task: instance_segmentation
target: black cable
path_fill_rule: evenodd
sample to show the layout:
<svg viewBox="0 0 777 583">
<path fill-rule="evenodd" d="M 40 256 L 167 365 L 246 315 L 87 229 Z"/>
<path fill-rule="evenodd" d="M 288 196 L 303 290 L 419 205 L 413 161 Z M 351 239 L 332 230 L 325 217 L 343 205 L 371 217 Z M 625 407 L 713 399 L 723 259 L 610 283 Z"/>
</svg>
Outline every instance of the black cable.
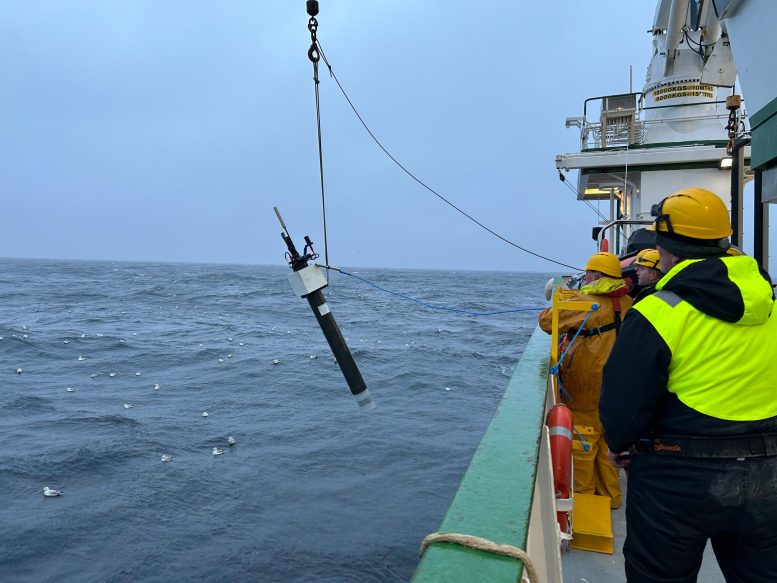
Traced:
<svg viewBox="0 0 777 583">
<path fill-rule="evenodd" d="M 319 167 L 320 183 L 322 203 L 323 230 L 324 238 L 324 254 L 326 262 L 328 263 L 328 245 L 327 232 L 326 213 L 325 190 L 324 183 L 323 160 L 322 137 L 321 126 L 320 103 L 318 81 L 316 78 L 315 89 L 316 121 L 318 141 L 319 161 Z M 317 64 L 315 64 L 316 69 L 317 71 Z"/>
<path fill-rule="evenodd" d="M 717 41 L 714 43 L 707 44 L 700 41 L 697 41 L 691 38 L 687 31 L 684 31 L 685 36 L 689 43 L 692 43 L 700 47 L 707 48 L 714 47 Z"/>
<path fill-rule="evenodd" d="M 580 198 L 580 193 L 572 186 L 567 182 L 565 176 L 559 171 L 559 177 L 564 184 L 581 200 L 598 215 L 598 217 L 605 221 L 609 221 L 610 220 L 606 217 L 596 208 L 588 201 L 584 198 Z M 618 227 L 622 237 L 626 240 L 625 232 L 622 227 Z"/>
<path fill-rule="evenodd" d="M 314 4 L 315 12 L 311 12 L 309 6 L 309 14 L 311 14 L 308 24 L 308 28 L 311 34 L 311 46 L 308 52 L 308 57 L 313 65 L 313 77 L 315 93 L 316 119 L 319 165 L 320 187 L 321 191 L 325 261 L 328 265 L 328 248 L 324 175 L 321 118 L 318 69 L 319 55 L 317 51 L 317 33 L 318 23 L 314 15 L 318 12 L 317 3 Z"/>
<path fill-rule="evenodd" d="M 334 73 L 319 42 L 317 42 L 318 49 L 324 62 L 328 68 L 331 75 L 351 108 L 365 129 L 373 140 L 386 155 L 401 169 L 410 177 L 427 190 L 457 211 L 490 233 L 504 242 L 525 252 L 542 259 L 578 271 L 581 269 L 550 258 L 530 250 L 519 245 L 497 233 L 476 219 L 441 195 L 418 178 L 406 168 L 386 149 L 369 128 L 357 110 Z"/>
<path fill-rule="evenodd" d="M 691 39 L 687 32 L 688 31 L 683 30 L 684 36 L 690 49 L 704 59 L 706 56 L 702 49 L 713 47 L 715 43 L 707 45 L 700 42 L 695 41 Z M 692 44 L 700 48 L 697 49 L 692 46 Z"/>
<path fill-rule="evenodd" d="M 580 193 L 570 184 L 566 180 L 563 174 L 559 173 L 559 176 L 563 184 L 569 188 L 575 194 L 578 199 L 583 201 L 593 212 L 597 214 L 599 218 L 603 220 L 607 220 L 607 218 L 595 207 L 586 199 L 581 197 Z"/>
</svg>

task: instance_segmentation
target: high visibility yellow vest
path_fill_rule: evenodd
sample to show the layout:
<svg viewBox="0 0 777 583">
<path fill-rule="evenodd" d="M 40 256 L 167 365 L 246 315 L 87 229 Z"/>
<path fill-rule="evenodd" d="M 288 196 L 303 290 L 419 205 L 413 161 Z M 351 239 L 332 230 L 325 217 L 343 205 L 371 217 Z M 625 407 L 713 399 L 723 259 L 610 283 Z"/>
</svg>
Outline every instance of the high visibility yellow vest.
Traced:
<svg viewBox="0 0 777 583">
<path fill-rule="evenodd" d="M 656 286 L 658 291 L 632 306 L 649 321 L 666 343 L 672 354 L 669 370 L 668 391 L 677 395 L 679 400 L 696 411 L 720 419 L 735 421 L 751 421 L 769 418 L 777 415 L 777 378 L 775 374 L 777 363 L 777 315 L 774 311 L 775 302 L 771 301 L 771 316 L 764 323 L 754 324 L 754 314 L 748 311 L 748 299 L 763 291 L 751 274 L 738 273 L 739 269 L 753 271 L 749 262 L 728 261 L 736 258 L 722 258 L 729 271 L 729 278 L 739 289 L 745 299 L 745 312 L 739 322 L 731 323 L 710 316 L 697 309 L 674 293 L 662 289 L 676 274 L 695 261 L 691 259 L 676 266 Z"/>
</svg>

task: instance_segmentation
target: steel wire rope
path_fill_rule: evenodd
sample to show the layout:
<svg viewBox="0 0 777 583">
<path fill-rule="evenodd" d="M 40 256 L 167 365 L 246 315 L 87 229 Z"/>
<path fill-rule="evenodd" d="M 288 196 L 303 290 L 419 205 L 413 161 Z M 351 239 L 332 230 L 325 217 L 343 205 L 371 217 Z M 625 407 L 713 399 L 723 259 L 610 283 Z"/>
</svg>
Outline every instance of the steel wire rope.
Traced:
<svg viewBox="0 0 777 583">
<path fill-rule="evenodd" d="M 360 122 L 372 139 L 378 146 L 399 168 L 420 185 L 454 209 L 502 241 L 527 253 L 555 264 L 579 271 L 581 270 L 576 267 L 553 259 L 525 248 L 499 234 L 476 219 L 465 211 L 460 208 L 419 179 L 395 158 L 383 145 L 369 128 L 349 97 L 334 72 L 321 46 L 319 41 L 316 41 L 317 47 L 322 59 L 329 70 L 330 75 L 335 81 L 338 87 Z"/>
<path fill-rule="evenodd" d="M 318 147 L 320 184 L 322 204 L 322 209 L 325 263 L 329 263 L 326 215 L 325 189 L 323 159 L 320 102 L 318 66 L 320 55 L 318 49 L 317 33 L 318 23 L 315 17 L 318 11 L 317 2 L 314 8 L 309 6 L 308 11 L 310 17 L 308 23 L 308 29 L 311 35 L 311 45 L 308 51 L 308 57 L 313 66 L 313 76 L 315 97 L 316 115 L 317 139 Z"/>
<path fill-rule="evenodd" d="M 580 198 L 580 192 L 567 182 L 567 181 L 565 176 L 559 171 L 559 177 L 562 182 L 568 188 L 594 212 L 597 214 L 600 219 L 604 221 L 608 221 L 607 217 L 604 216 L 597 207 L 595 207 L 588 201 L 584 198 Z M 619 229 L 622 235 L 626 240 L 625 233 L 621 226 Z M 598 198 L 597 201 L 598 204 Z"/>
<path fill-rule="evenodd" d="M 580 197 L 580 192 L 567 182 L 566 177 L 559 171 L 559 177 L 562 183 L 574 193 L 575 193 L 577 197 Z M 593 212 L 597 214 L 599 218 L 603 220 L 607 220 L 607 218 L 600 212 L 598 208 L 594 207 L 589 201 L 584 198 L 580 198 Z"/>
</svg>

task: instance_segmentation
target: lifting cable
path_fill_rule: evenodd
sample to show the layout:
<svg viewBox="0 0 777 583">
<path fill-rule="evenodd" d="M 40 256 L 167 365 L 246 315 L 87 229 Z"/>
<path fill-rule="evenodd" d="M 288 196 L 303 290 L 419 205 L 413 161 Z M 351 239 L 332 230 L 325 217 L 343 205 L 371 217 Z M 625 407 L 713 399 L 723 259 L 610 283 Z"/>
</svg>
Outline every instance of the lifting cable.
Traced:
<svg viewBox="0 0 777 583">
<path fill-rule="evenodd" d="M 558 175 L 562 183 L 574 193 L 575 193 L 578 199 L 583 201 L 593 212 L 597 214 L 600 219 L 605 221 L 608 219 L 603 214 L 586 199 L 581 197 L 581 193 L 568 183 L 565 176 L 559 171 Z"/>
<path fill-rule="evenodd" d="M 609 219 L 600 212 L 598 208 L 594 207 L 590 202 L 583 197 L 583 195 L 570 184 L 567 182 L 566 178 L 563 173 L 559 170 L 558 175 L 560 180 L 577 196 L 578 200 L 582 200 L 593 212 L 597 214 L 602 221 L 609 222 Z M 624 231 L 622 227 L 617 227 L 625 241 L 627 238 Z"/>
<path fill-rule="evenodd" d="M 419 179 L 404 166 L 386 149 L 369 128 L 347 94 L 328 61 L 319 41 L 316 35 L 318 23 L 315 17 L 318 13 L 318 2 L 314 0 L 306 0 L 307 10 L 310 17 L 308 24 L 308 28 L 311 34 L 311 45 L 308 51 L 308 57 L 313 64 L 317 120 L 320 175 L 324 221 L 324 245 L 325 263 L 329 265 L 328 258 L 326 231 L 326 219 L 324 191 L 322 143 L 321 135 L 320 116 L 318 65 L 319 60 L 323 60 L 335 82 L 351 108 L 369 135 L 382 151 L 403 171 L 420 185 L 457 211 L 502 241 L 527 253 L 555 264 L 575 270 L 580 271 L 577 267 L 558 261 L 525 248 L 497 233 L 451 202 Z"/>
<path fill-rule="evenodd" d="M 308 51 L 308 57 L 313 65 L 313 74 L 315 97 L 317 134 L 318 146 L 320 184 L 322 203 L 324 245 L 324 255 L 326 264 L 329 264 L 328 252 L 325 193 L 324 180 L 322 140 L 320 106 L 318 64 L 320 57 L 317 36 L 318 23 L 315 17 L 318 13 L 318 2 L 315 0 L 308 0 L 306 3 L 306 8 L 309 15 L 308 27 L 311 37 L 311 45 Z"/>
</svg>

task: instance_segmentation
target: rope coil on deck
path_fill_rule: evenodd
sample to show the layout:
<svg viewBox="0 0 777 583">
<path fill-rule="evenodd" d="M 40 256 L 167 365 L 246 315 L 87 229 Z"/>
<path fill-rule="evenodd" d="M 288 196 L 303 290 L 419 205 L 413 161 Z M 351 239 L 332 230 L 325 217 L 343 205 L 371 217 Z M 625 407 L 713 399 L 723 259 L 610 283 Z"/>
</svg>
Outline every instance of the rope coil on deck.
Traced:
<svg viewBox="0 0 777 583">
<path fill-rule="evenodd" d="M 517 547 L 510 545 L 496 543 L 487 539 L 470 535 L 455 533 L 446 533 L 436 532 L 428 535 L 423 539 L 419 551 L 419 556 L 422 557 L 429 545 L 438 542 L 443 542 L 460 545 L 466 547 L 490 553 L 511 557 L 520 560 L 527 571 L 527 575 L 530 583 L 539 583 L 539 577 L 535 567 L 528 554 L 523 550 Z M 519 572 L 517 582 L 521 582 L 521 572 Z"/>
</svg>

